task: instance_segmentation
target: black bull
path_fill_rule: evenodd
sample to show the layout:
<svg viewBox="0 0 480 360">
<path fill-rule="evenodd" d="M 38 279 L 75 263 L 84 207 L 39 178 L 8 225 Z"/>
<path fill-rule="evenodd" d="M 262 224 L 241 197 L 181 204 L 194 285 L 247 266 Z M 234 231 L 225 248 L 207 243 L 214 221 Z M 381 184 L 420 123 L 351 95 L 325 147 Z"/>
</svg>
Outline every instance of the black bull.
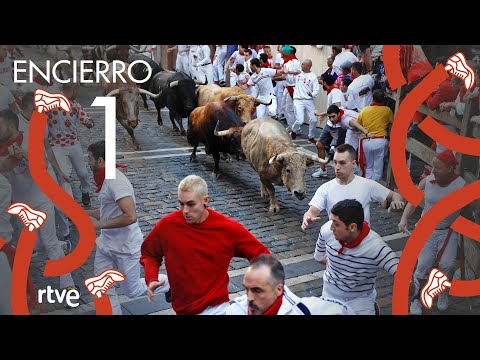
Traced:
<svg viewBox="0 0 480 360">
<path fill-rule="evenodd" d="M 159 125 L 163 125 L 160 110 L 165 106 L 168 108 L 172 124 L 175 131 L 180 131 L 174 120 L 178 122 L 182 136 L 186 135 L 182 122 L 182 118 L 187 118 L 196 106 L 195 91 L 196 82 L 183 72 L 176 72 L 164 70 L 157 73 L 153 78 L 151 82 L 150 92 L 155 91 L 155 93 L 161 92 L 161 96 L 154 100 L 158 115 L 157 121 Z"/>
<path fill-rule="evenodd" d="M 229 106 L 223 102 L 213 102 L 197 108 L 191 112 L 188 120 L 187 137 L 188 142 L 194 147 L 190 159 L 191 162 L 196 162 L 196 151 L 199 143 L 205 143 L 205 154 L 212 154 L 215 164 L 214 172 L 217 176 L 219 172 L 219 167 L 220 153 L 228 153 L 236 156 L 237 160 L 243 155 L 241 144 L 241 134 L 244 124 L 241 120 Z"/>
</svg>

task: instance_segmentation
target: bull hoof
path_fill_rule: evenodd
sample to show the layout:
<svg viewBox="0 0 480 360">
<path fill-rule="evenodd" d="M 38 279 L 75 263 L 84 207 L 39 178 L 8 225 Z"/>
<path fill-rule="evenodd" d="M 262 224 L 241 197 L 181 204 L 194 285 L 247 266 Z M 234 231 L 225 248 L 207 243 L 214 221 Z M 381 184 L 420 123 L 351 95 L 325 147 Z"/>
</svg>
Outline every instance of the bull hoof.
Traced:
<svg viewBox="0 0 480 360">
<path fill-rule="evenodd" d="M 268 211 L 274 213 L 278 213 L 280 209 L 278 205 L 271 205 L 270 204 L 269 209 Z"/>
<path fill-rule="evenodd" d="M 141 146 L 142 145 L 138 144 L 136 145 L 135 146 L 136 151 L 137 150 L 141 150 Z"/>
<path fill-rule="evenodd" d="M 212 174 L 212 175 L 214 179 L 218 179 L 220 177 L 220 173 L 219 171 L 217 172 L 214 171 Z"/>
<path fill-rule="evenodd" d="M 199 162 L 198 161 L 196 157 L 192 157 L 191 155 L 190 160 L 190 162 L 195 163 Z"/>
<path fill-rule="evenodd" d="M 181 131 L 181 136 L 186 136 L 186 132 L 183 128 Z"/>
<path fill-rule="evenodd" d="M 163 121 L 157 121 L 157 122 L 159 126 L 163 126 Z"/>
</svg>

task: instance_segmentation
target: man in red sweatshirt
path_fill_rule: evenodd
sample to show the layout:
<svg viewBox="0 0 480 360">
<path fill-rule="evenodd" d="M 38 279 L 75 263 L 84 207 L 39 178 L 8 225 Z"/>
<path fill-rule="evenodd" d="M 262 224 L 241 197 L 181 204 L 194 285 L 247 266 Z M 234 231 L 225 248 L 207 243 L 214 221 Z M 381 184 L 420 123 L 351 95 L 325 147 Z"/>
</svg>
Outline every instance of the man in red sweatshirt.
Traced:
<svg viewBox="0 0 480 360">
<path fill-rule="evenodd" d="M 239 223 L 207 207 L 209 200 L 207 183 L 199 176 L 189 175 L 180 182 L 178 189 L 179 210 L 171 213 L 159 220 L 142 244 L 140 263 L 145 267 L 145 280 L 148 286 L 148 301 L 153 302 L 154 290 L 161 284 L 158 280 L 158 272 L 164 256 L 172 294 L 172 307 L 177 314 L 188 315 L 201 314 L 205 315 L 224 314 L 229 305 L 228 286 L 229 282 L 228 269 L 231 259 L 237 257 L 251 259 L 261 254 L 270 254 L 269 250 Z"/>
</svg>

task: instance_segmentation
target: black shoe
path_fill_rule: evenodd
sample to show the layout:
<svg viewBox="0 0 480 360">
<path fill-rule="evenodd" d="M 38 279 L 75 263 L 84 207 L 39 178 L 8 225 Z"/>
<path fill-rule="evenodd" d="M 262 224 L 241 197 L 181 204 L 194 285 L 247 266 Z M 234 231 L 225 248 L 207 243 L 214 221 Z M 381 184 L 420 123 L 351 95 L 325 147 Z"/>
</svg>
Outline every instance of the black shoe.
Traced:
<svg viewBox="0 0 480 360">
<path fill-rule="evenodd" d="M 171 303 L 172 299 L 171 298 L 171 289 L 169 289 L 165 294 L 165 300 L 167 303 Z"/>
<path fill-rule="evenodd" d="M 297 136 L 298 135 L 294 132 L 292 131 L 289 133 L 293 141 L 294 140 L 295 140 Z"/>
<path fill-rule="evenodd" d="M 90 205 L 90 201 L 91 202 L 89 193 L 82 193 L 82 202 L 84 206 L 86 206 Z"/>
</svg>

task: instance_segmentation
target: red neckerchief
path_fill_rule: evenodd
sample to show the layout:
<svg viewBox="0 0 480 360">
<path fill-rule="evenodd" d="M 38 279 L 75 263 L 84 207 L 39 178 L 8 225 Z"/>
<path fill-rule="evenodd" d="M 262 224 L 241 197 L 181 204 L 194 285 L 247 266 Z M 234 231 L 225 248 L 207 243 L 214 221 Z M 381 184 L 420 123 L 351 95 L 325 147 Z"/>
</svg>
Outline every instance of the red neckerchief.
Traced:
<svg viewBox="0 0 480 360">
<path fill-rule="evenodd" d="M 373 102 L 369 105 L 372 106 L 386 106 L 384 104 L 380 103 Z"/>
<path fill-rule="evenodd" d="M 277 315 L 280 308 L 282 304 L 283 298 L 283 293 L 279 296 L 278 296 L 276 300 L 268 310 L 263 313 L 263 315 Z M 250 313 L 250 309 L 248 309 L 248 315 L 252 315 Z"/>
<path fill-rule="evenodd" d="M 327 96 L 333 89 L 337 88 L 335 89 L 339 89 L 339 86 L 335 83 L 327 89 Z"/>
<path fill-rule="evenodd" d="M 20 147 L 23 141 L 23 132 L 20 131 L 17 136 L 17 137 L 8 140 L 4 142 L 0 142 L 0 156 L 5 156 L 9 155 L 8 150 L 9 147 L 15 143 L 17 143 Z"/>
<path fill-rule="evenodd" d="M 106 168 L 104 167 L 96 171 L 96 172 L 94 175 L 94 180 L 96 184 L 96 192 L 98 193 L 101 189 L 103 185 L 104 179 L 105 181 L 105 176 Z M 127 168 L 127 166 L 116 164 L 116 168 Z"/>
<path fill-rule="evenodd" d="M 289 55 L 284 55 L 284 62 L 283 66 L 284 65 L 291 60 L 296 59 L 298 58 L 294 55 L 288 56 Z"/>
<path fill-rule="evenodd" d="M 273 59 L 273 56 L 272 55 L 268 56 L 267 54 L 268 59 Z"/>
<path fill-rule="evenodd" d="M 338 252 L 338 254 L 342 254 L 345 248 L 354 248 L 358 246 L 368 234 L 369 234 L 370 230 L 368 223 L 364 221 L 362 230 L 358 236 L 354 241 L 347 243 L 346 243 L 339 241 L 342 247 L 341 248 Z"/>
<path fill-rule="evenodd" d="M 268 62 L 264 62 L 266 63 L 263 63 L 261 67 L 264 68 L 270 68 L 270 64 Z"/>
<path fill-rule="evenodd" d="M 459 175 L 455 173 L 454 172 L 449 180 L 448 184 L 446 184 L 445 186 L 441 186 L 439 183 L 439 186 L 444 187 L 448 186 L 455 180 L 459 177 Z M 429 182 L 433 184 L 438 184 L 437 180 L 434 179 Z"/>
</svg>

